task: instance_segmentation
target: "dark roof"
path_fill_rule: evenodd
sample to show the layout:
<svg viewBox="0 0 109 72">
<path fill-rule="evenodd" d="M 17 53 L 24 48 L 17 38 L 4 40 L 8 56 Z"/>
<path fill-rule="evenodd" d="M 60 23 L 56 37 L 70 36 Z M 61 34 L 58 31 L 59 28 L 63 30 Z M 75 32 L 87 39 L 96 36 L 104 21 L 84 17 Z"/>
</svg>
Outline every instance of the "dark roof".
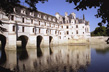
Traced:
<svg viewBox="0 0 109 72">
<path fill-rule="evenodd" d="M 20 5 L 21 6 L 16 6 L 15 9 L 16 13 L 15 14 L 23 16 L 26 16 L 30 18 L 39 18 L 37 16 L 40 12 L 41 16 L 41 19 L 44 20 L 43 17 L 45 14 L 47 16 L 47 20 L 48 22 L 48 17 L 51 17 L 51 20 L 55 19 L 57 24 L 57 18 L 56 17 L 42 12 L 38 11 L 32 11 L 28 8 L 24 6 Z M 23 9 L 25 9 L 26 13 L 25 15 L 21 13 L 22 8 Z M 34 17 L 30 15 L 30 12 L 34 12 Z M 51 22 L 53 22 L 52 20 Z"/>
</svg>

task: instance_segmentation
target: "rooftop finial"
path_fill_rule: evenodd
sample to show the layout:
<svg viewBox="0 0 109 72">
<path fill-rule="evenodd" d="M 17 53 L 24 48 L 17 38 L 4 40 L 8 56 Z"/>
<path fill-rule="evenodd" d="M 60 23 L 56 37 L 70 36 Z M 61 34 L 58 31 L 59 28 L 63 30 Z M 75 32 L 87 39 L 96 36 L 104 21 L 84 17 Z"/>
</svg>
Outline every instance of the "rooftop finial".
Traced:
<svg viewBox="0 0 109 72">
<path fill-rule="evenodd" d="M 83 13 L 83 20 L 85 20 L 85 17 Z"/>
</svg>

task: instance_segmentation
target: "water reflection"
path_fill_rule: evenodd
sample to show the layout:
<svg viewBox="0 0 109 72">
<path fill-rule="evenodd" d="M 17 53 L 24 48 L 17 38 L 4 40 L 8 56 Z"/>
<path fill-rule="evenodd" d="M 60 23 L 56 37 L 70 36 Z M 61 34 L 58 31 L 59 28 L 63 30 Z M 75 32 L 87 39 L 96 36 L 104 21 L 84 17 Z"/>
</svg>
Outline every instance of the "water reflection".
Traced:
<svg viewBox="0 0 109 72">
<path fill-rule="evenodd" d="M 19 69 L 18 67 L 19 70 L 17 71 L 21 72 L 25 71 L 30 72 L 53 72 L 51 71 L 58 72 L 74 72 L 82 69 L 85 70 L 90 63 L 90 48 L 87 47 L 89 46 L 61 46 L 59 47 L 44 48 L 40 48 L 38 52 L 37 50 L 39 49 L 35 50 L 37 49 L 27 49 L 28 57 L 28 58 L 24 60 L 20 60 L 20 57 L 17 58 L 19 58 L 18 61 L 18 65 Z M 41 52 L 42 54 L 43 52 L 43 55 L 39 57 L 37 54 Z M 25 56 L 24 54 L 26 53 L 22 54 Z M 18 55 L 19 57 L 19 54 Z"/>
<path fill-rule="evenodd" d="M 104 56 L 99 56 L 101 55 L 97 54 L 97 50 L 95 49 L 99 49 L 99 47 L 101 47 L 101 46 L 96 46 L 92 45 L 93 46 L 63 46 L 51 47 L 45 48 L 29 49 L 23 48 L 17 49 L 17 54 L 16 51 L 11 51 L 7 50 L 1 51 L 0 62 L 1 63 L 0 66 L 1 66 L 0 69 L 1 70 L 1 67 L 6 69 L 9 69 L 10 71 L 21 72 L 100 72 L 98 68 L 100 66 L 100 63 L 102 63 L 106 64 L 106 63 L 103 62 L 107 62 L 108 58 L 109 57 L 105 57 L 107 58 L 105 61 L 102 60 Z M 108 48 L 102 48 L 104 47 L 103 45 L 100 49 L 103 50 L 108 53 L 109 48 L 106 46 Z M 89 48 L 91 47 L 95 48 L 93 49 Z M 108 63 L 107 63 L 107 68 L 108 66 L 109 66 Z M 107 72 L 109 71 L 108 68 L 107 69 Z M 103 72 L 103 70 L 100 71 Z M 95 66 L 98 65 L 99 65 L 99 66 Z M 0 71 L 1 72 L 3 71 Z"/>
<path fill-rule="evenodd" d="M 16 68 L 16 51 L 5 50 L 1 50 L 0 64 L 0 72 L 11 72 L 15 70 Z"/>
</svg>

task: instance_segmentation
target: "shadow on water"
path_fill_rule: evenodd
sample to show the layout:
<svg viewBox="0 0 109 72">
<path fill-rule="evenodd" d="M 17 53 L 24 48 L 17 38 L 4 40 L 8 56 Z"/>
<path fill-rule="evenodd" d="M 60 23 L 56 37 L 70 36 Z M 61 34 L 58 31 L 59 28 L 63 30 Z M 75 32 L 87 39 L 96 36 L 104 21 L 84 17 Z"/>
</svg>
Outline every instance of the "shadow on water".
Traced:
<svg viewBox="0 0 109 72">
<path fill-rule="evenodd" d="M 42 51 L 40 47 L 37 47 L 37 57 L 42 57 L 43 55 Z"/>
<path fill-rule="evenodd" d="M 53 53 L 52 49 L 50 48 L 52 47 L 49 47 L 50 53 L 51 56 Z"/>
<path fill-rule="evenodd" d="M 19 60 L 24 60 L 28 59 L 28 54 L 26 48 L 22 48 L 18 47 L 17 52 L 17 56 Z"/>
<path fill-rule="evenodd" d="M 1 48 L 1 56 L 0 61 L 0 65 L 4 64 L 6 61 L 6 56 L 5 49 L 6 41 L 6 37 L 2 35 L 0 35 L 1 46 L 0 50 Z"/>
<path fill-rule="evenodd" d="M 38 37 L 37 35 L 37 57 L 41 57 L 43 55 L 42 51 L 40 47 L 43 37 L 39 35 Z"/>
<path fill-rule="evenodd" d="M 100 54 L 104 54 L 109 53 L 109 46 L 108 48 L 102 49 L 96 49 L 96 52 Z"/>
</svg>

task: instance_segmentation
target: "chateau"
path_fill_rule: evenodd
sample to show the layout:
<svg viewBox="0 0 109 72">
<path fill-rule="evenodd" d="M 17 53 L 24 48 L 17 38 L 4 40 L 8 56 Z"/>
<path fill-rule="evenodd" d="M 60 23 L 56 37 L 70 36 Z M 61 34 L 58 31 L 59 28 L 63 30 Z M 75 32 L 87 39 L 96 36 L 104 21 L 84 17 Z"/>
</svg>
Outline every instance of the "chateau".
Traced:
<svg viewBox="0 0 109 72">
<path fill-rule="evenodd" d="M 66 11 L 65 14 L 65 16 L 63 16 L 58 13 L 54 14 L 56 15 L 54 16 L 38 11 L 37 12 L 33 11 L 31 12 L 28 8 L 23 6 L 19 6 L 14 8 L 14 13 L 10 14 L 12 15 L 6 16 L 6 15 L 1 9 L 0 12 L 0 20 L 4 23 L 2 27 L 6 28 L 7 30 L 7 32 L 0 33 L 0 39 L 2 43 L 3 39 L 5 40 L 6 46 L 5 44 L 6 49 L 16 49 L 16 44 L 20 45 L 21 43 L 23 47 L 31 48 L 34 47 L 38 46 L 37 47 L 53 46 L 61 44 L 64 44 L 73 43 L 73 41 L 80 40 L 82 39 L 87 40 L 89 37 L 90 39 L 90 27 L 89 22 L 85 20 L 85 16 L 83 14 L 83 19 L 81 19 L 77 18 L 75 13 L 72 13 L 68 15 Z"/>
</svg>

